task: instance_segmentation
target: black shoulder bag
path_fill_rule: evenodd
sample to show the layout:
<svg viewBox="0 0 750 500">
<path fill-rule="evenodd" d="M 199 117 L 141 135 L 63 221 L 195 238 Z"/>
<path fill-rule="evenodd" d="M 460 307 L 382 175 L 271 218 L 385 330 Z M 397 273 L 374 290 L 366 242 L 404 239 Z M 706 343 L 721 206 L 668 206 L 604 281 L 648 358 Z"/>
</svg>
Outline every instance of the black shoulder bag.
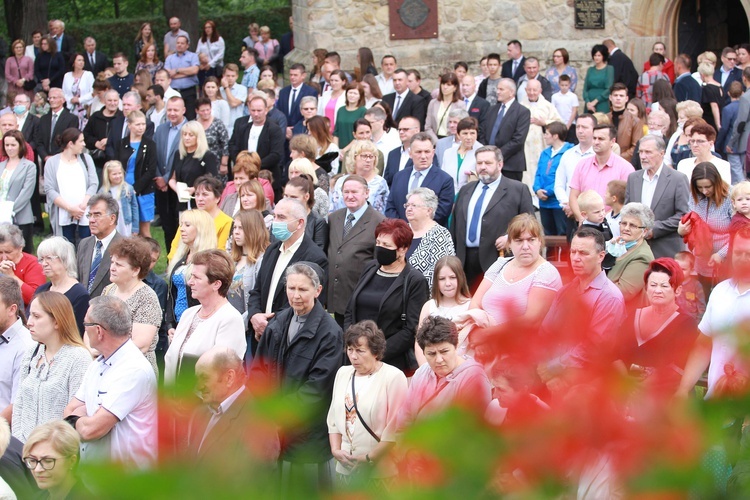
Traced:
<svg viewBox="0 0 750 500">
<path fill-rule="evenodd" d="M 357 400 L 355 388 L 355 378 L 356 372 L 352 374 L 352 398 L 355 410 L 358 417 L 360 421 L 364 427 L 373 438 L 374 438 L 379 444 L 381 440 L 368 425 L 363 418 L 357 407 Z"/>
</svg>

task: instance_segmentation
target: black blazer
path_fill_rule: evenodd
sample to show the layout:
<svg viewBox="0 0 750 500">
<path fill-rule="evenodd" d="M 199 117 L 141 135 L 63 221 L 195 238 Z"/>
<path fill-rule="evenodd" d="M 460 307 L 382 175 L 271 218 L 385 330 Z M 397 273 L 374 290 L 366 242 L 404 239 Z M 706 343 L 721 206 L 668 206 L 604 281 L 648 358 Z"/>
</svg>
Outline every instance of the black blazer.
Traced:
<svg viewBox="0 0 750 500">
<path fill-rule="evenodd" d="M 386 167 L 385 165 L 383 176 L 389 187 L 392 185 L 393 179 L 398 172 L 400 163 L 402 146 L 393 149 L 388 155 L 386 161 Z M 411 158 L 409 158 L 406 163 L 404 169 L 414 166 Z"/>
<path fill-rule="evenodd" d="M 399 123 L 401 118 L 410 116 L 418 119 L 420 123 L 420 130 L 424 130 L 427 109 L 427 104 L 426 100 L 415 94 L 410 91 L 408 91 L 399 108 L 398 113 L 393 116 L 396 123 Z M 385 95 L 382 99 L 384 102 L 388 103 L 393 111 L 396 98 L 396 92 Z"/>
<path fill-rule="evenodd" d="M 276 241 L 267 248 L 264 254 L 254 288 L 250 292 L 248 298 L 248 320 L 255 314 L 264 312 L 267 302 L 273 274 L 280 253 L 281 241 Z M 316 263 L 321 267 L 327 276 L 328 263 L 326 254 L 310 238 L 305 235 L 300 246 L 291 259 L 289 264 L 305 261 Z M 285 281 L 283 276 L 274 293 L 272 311 L 277 312 L 289 306 L 285 286 Z M 324 289 L 320 296 L 321 301 L 325 299 L 325 280 L 323 280 Z"/>
<path fill-rule="evenodd" d="M 71 57 L 76 50 L 76 42 L 74 38 L 66 33 L 62 34 L 61 48 L 60 52 L 64 59 L 66 68 L 71 67 L 70 60 Z"/>
<path fill-rule="evenodd" d="M 154 190 L 154 184 L 153 179 L 156 175 L 157 169 L 157 150 L 155 142 L 151 139 L 143 137 L 136 156 L 135 171 L 135 180 L 134 189 L 137 195 L 151 194 Z M 128 168 L 128 160 L 132 156 L 133 150 L 130 144 L 129 136 L 120 140 L 116 145 L 114 158 L 122 163 L 124 173 Z"/>
<path fill-rule="evenodd" d="M 69 112 L 67 108 L 63 107 L 55 126 L 54 132 L 51 128 L 52 113 L 44 114 L 39 120 L 38 133 L 37 152 L 43 163 L 48 156 L 52 156 L 60 153 L 62 149 L 57 145 L 56 141 L 57 137 L 61 135 L 63 131 L 69 128 L 79 128 L 79 121 L 78 117 Z"/>
<path fill-rule="evenodd" d="M 415 336 L 422 307 L 427 302 L 429 295 L 427 281 L 423 274 L 412 267 L 407 263 L 404 269 L 395 280 L 380 301 L 378 317 L 376 322 L 385 335 L 386 341 L 386 350 L 382 361 L 398 368 L 408 374 L 413 373 L 417 366 L 414 350 Z M 351 325 L 359 322 L 357 302 L 359 294 L 366 288 L 380 267 L 378 261 L 371 261 L 364 269 L 360 278 L 351 296 L 346 310 L 344 324 L 344 332 Z M 404 307 L 404 285 L 408 275 L 408 281 L 406 295 L 407 299 L 405 323 L 401 317 Z"/>
<path fill-rule="evenodd" d="M 105 70 L 110 64 L 106 54 L 97 50 L 94 53 L 95 59 L 95 63 L 92 68 L 89 58 L 89 53 L 84 50 L 83 56 L 85 61 L 84 66 L 84 70 L 92 72 L 95 78 L 100 72 Z"/>
<path fill-rule="evenodd" d="M 29 112 L 27 116 L 21 131 L 27 143 L 29 143 L 34 151 L 37 151 L 40 118 L 34 115 Z"/>
<path fill-rule="evenodd" d="M 484 272 L 498 259 L 498 252 L 494 244 L 497 238 L 507 233 L 507 226 L 514 217 L 522 213 L 534 214 L 534 209 L 528 187 L 522 183 L 502 176 L 500 184 L 488 203 L 482 216 L 479 246 L 479 261 Z M 466 263 L 466 247 L 467 227 L 470 215 L 468 209 L 470 200 L 479 181 L 475 181 L 465 185 L 460 190 L 454 208 L 450 229 L 453 239 L 457 255 L 465 267 Z"/>
<path fill-rule="evenodd" d="M 508 60 L 502 63 L 501 72 L 501 78 L 512 78 L 517 84 L 518 81 L 525 73 L 524 65 L 526 60 L 525 56 L 522 56 L 521 60 L 516 69 L 515 73 L 513 73 L 513 60 Z"/>
<path fill-rule="evenodd" d="M 289 114 L 289 102 L 291 91 L 291 85 L 282 88 L 279 92 L 279 94 L 276 108 L 286 117 L 287 126 L 293 127 L 298 123 L 302 122 L 303 120 L 299 106 L 301 98 L 308 96 L 318 97 L 317 91 L 312 87 L 303 83 L 295 98 L 295 103 L 292 107 L 292 112 Z"/>
<path fill-rule="evenodd" d="M 328 242 L 328 224 L 325 219 L 320 218 L 312 212 L 310 212 L 307 217 L 305 231 L 305 235 L 311 239 L 323 252 L 327 252 Z M 326 300 L 322 297 L 322 301 Z"/>
<path fill-rule="evenodd" d="M 530 111 L 515 99 L 506 110 L 495 139 L 494 145 L 500 148 L 503 154 L 503 171 L 522 172 L 526 170 L 524 147 L 530 124 Z M 486 116 L 483 129 L 486 137 L 480 139 L 481 144 L 490 144 L 491 139 L 489 136 L 492 131 L 502 103 L 498 103 L 491 107 Z"/>
<path fill-rule="evenodd" d="M 124 139 L 123 134 L 123 127 L 126 127 L 126 118 L 123 114 L 115 117 L 109 124 L 109 132 L 107 136 L 107 143 L 105 149 L 105 154 L 108 160 L 112 160 L 116 159 L 115 152 L 115 148 L 118 143 Z M 144 138 L 153 139 L 155 127 L 151 120 L 146 120 L 146 130 L 144 134 Z"/>
<path fill-rule="evenodd" d="M 482 137 L 484 123 L 487 113 L 491 106 L 487 100 L 477 94 L 473 100 L 469 104 L 467 109 L 470 117 L 474 117 L 479 123 L 478 139 Z M 480 142 L 484 143 L 480 139 Z"/>
<path fill-rule="evenodd" d="M 736 67 L 734 67 L 730 72 L 726 81 L 722 87 L 723 87 L 725 98 L 725 105 L 732 101 L 729 95 L 729 88 L 734 81 L 738 81 L 743 87 L 743 92 L 745 89 L 744 85 L 742 81 L 742 70 Z M 721 75 L 721 65 L 719 65 L 719 69 L 715 69 L 714 78 L 717 82 L 721 83 L 722 76 Z"/>
<path fill-rule="evenodd" d="M 636 96 L 636 88 L 639 77 L 639 74 L 630 58 L 619 48 L 614 54 L 610 54 L 608 61 L 608 64 L 614 68 L 614 82 L 619 82 L 625 84 L 628 89 L 628 94 L 631 99 Z"/>
<path fill-rule="evenodd" d="M 276 185 L 280 180 L 280 164 L 284 156 L 284 150 L 285 132 L 280 129 L 278 125 L 268 120 L 266 120 L 258 140 L 257 148 L 257 152 L 261 159 L 261 168 L 270 171 L 273 175 Z M 233 163 L 239 151 L 247 150 L 247 146 L 252 125 L 252 120 L 247 117 L 240 117 L 235 122 L 233 132 L 229 142 L 229 153 L 230 159 Z"/>
</svg>

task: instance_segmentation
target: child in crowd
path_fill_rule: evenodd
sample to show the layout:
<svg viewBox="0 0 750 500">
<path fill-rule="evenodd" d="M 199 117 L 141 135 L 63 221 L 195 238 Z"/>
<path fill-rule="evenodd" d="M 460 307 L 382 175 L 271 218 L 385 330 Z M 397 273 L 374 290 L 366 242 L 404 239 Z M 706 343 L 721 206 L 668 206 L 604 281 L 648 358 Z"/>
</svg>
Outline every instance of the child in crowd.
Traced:
<svg viewBox="0 0 750 500">
<path fill-rule="evenodd" d="M 577 144 L 577 140 L 575 130 L 575 123 L 579 106 L 579 102 L 578 97 L 575 93 L 570 91 L 571 85 L 571 81 L 570 76 L 566 74 L 562 74 L 559 78 L 559 84 L 560 90 L 552 95 L 551 101 L 557 110 L 568 130 L 567 141 L 573 144 Z"/>
<path fill-rule="evenodd" d="M 690 251 L 682 251 L 675 254 L 675 259 L 678 263 L 683 271 L 684 275 L 684 280 L 681 287 L 683 291 L 676 298 L 676 302 L 680 310 L 700 321 L 706 309 L 706 297 L 702 286 L 693 272 L 695 261 L 695 257 Z"/>
<path fill-rule="evenodd" d="M 616 238 L 620 236 L 619 224 L 620 218 L 620 212 L 625 202 L 626 186 L 626 181 L 618 180 L 613 180 L 608 182 L 605 194 L 605 204 L 611 207 L 611 211 L 607 213 L 606 218 L 607 223 L 614 237 Z"/>
<path fill-rule="evenodd" d="M 47 94 L 42 91 L 35 93 L 32 104 L 30 108 L 30 113 L 35 116 L 40 117 L 48 113 L 50 109 L 50 106 L 47 101 Z"/>
<path fill-rule="evenodd" d="M 744 180 L 732 186 L 730 195 L 733 209 L 735 212 L 730 223 L 729 232 L 733 235 L 743 227 L 750 224 L 750 181 Z"/>
<path fill-rule="evenodd" d="M 599 193 L 594 190 L 587 190 L 578 195 L 577 199 L 582 216 L 584 219 L 582 225 L 590 226 L 600 231 L 604 236 L 605 241 L 609 241 L 613 239 L 613 234 L 606 220 L 604 201 Z M 602 266 L 605 271 L 609 271 L 614 266 L 615 258 L 607 252 Z"/>
<path fill-rule="evenodd" d="M 109 194 L 117 201 L 120 207 L 120 213 L 117 223 L 117 231 L 124 237 L 128 237 L 139 231 L 139 211 L 137 198 L 133 187 L 124 180 L 124 171 L 122 165 L 119 161 L 109 161 L 104 164 L 102 175 L 102 186 L 99 192 Z"/>
</svg>

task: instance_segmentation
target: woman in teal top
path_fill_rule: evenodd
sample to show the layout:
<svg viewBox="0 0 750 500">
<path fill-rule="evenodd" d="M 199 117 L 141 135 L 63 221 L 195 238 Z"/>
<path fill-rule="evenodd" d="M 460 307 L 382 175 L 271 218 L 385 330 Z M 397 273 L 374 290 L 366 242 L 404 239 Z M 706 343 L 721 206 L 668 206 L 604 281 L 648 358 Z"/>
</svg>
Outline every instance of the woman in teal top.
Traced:
<svg viewBox="0 0 750 500">
<path fill-rule="evenodd" d="M 354 125 L 357 120 L 364 117 L 366 111 L 365 104 L 365 96 L 363 86 L 358 82 L 354 81 L 346 85 L 345 90 L 345 99 L 346 105 L 338 110 L 334 130 L 334 137 L 340 150 L 346 147 L 354 138 Z"/>
<path fill-rule="evenodd" d="M 609 91 L 614 82 L 614 68 L 606 63 L 610 53 L 605 45 L 595 45 L 591 51 L 592 58 L 594 62 L 594 67 L 589 68 L 586 74 L 583 94 L 583 98 L 586 104 L 586 110 L 591 113 L 598 112 L 607 113 L 610 111 L 609 98 Z"/>
</svg>

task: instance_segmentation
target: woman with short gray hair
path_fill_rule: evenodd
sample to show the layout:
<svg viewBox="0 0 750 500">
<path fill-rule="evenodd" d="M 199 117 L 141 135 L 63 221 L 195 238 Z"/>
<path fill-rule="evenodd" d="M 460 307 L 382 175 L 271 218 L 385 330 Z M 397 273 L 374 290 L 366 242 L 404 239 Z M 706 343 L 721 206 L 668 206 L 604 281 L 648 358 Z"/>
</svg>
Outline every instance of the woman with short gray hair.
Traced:
<svg viewBox="0 0 750 500">
<path fill-rule="evenodd" d="M 621 290 L 627 306 L 642 307 L 646 304 L 643 292 L 645 285 L 643 276 L 654 256 L 645 238 L 654 226 L 654 214 L 649 207 L 641 203 L 632 202 L 625 205 L 620 212 L 620 236 L 609 241 L 606 246 L 607 252 L 616 258 L 615 264 L 609 272 L 607 277 Z"/>
<path fill-rule="evenodd" d="M 450 233 L 445 227 L 441 226 L 434 221 L 434 217 L 438 204 L 438 197 L 431 189 L 419 187 L 413 190 L 407 195 L 407 201 L 404 205 L 406 217 L 413 232 L 414 236 L 406 257 L 410 265 L 415 269 L 423 273 L 428 282 L 428 286 L 432 286 L 434 267 L 438 260 L 444 256 L 455 255 L 455 250 Z"/>
<path fill-rule="evenodd" d="M 61 236 L 52 236 L 42 241 L 37 250 L 38 261 L 41 265 L 43 273 L 50 281 L 42 285 L 36 290 L 35 295 L 48 291 L 58 292 L 64 294 L 72 304 L 76 321 L 80 334 L 84 333 L 84 319 L 89 306 L 90 297 L 86 288 L 77 281 L 77 266 L 74 245 Z"/>
<path fill-rule="evenodd" d="M 44 274 L 41 267 L 33 255 L 23 252 L 25 243 L 21 230 L 17 226 L 9 224 L 0 224 L 0 273 L 4 274 L 15 279 L 20 286 L 25 307 L 28 306 L 34 293 L 39 286 L 46 282 Z"/>
</svg>

